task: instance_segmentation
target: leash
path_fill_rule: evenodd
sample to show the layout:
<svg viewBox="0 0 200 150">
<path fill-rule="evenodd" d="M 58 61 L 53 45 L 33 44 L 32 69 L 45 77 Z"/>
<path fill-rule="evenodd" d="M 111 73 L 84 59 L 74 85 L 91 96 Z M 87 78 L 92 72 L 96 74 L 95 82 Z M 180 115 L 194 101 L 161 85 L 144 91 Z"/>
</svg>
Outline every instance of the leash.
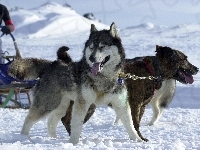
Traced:
<svg viewBox="0 0 200 150">
<path fill-rule="evenodd" d="M 152 76 L 141 77 L 136 75 L 131 75 L 130 73 L 126 73 L 122 72 L 118 74 L 118 82 L 121 86 L 123 84 L 124 80 L 130 78 L 128 79 L 137 80 L 146 80 L 144 79 L 153 80 L 160 78 L 158 77 L 153 76 L 154 72 L 153 74 L 153 70 L 152 67 L 148 65 L 145 61 L 141 60 L 139 61 L 141 61 L 145 64 L 147 68 L 152 75 Z M 136 60 L 135 62 L 137 62 Z"/>
<path fill-rule="evenodd" d="M 122 72 L 118 74 L 118 77 L 124 79 L 132 78 L 130 79 L 134 80 L 138 80 L 138 79 L 142 80 L 147 79 L 151 80 L 158 79 L 158 77 L 150 76 L 142 77 L 134 75 L 129 74 L 131 73 L 126 73 L 126 74 L 123 72 Z"/>
</svg>

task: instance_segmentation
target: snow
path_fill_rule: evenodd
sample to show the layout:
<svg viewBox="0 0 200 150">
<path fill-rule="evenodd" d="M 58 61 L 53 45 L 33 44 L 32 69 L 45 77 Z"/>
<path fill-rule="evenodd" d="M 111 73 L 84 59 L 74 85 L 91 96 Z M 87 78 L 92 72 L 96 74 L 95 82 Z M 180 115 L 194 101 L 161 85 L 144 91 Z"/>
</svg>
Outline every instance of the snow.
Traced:
<svg viewBox="0 0 200 150">
<path fill-rule="evenodd" d="M 0 108 L 0 150 L 7 150 L 13 149 L 20 150 L 40 150 L 83 149 L 140 149 L 153 150 L 168 149 L 173 150 L 196 149 L 200 149 L 200 130 L 199 126 L 200 122 L 199 118 L 200 114 L 200 73 L 194 76 L 195 82 L 191 85 L 184 85 L 178 82 L 174 99 L 167 109 L 164 112 L 157 125 L 151 126 L 146 125 L 152 116 L 152 111 L 150 107 L 147 108 L 141 122 L 141 133 L 151 141 L 147 142 L 137 142 L 129 140 L 128 135 L 123 126 L 114 124 L 115 118 L 115 114 L 113 110 L 105 106 L 98 108 L 90 120 L 84 125 L 80 141 L 77 145 L 73 146 L 69 141 L 69 137 L 63 125 L 60 121 L 56 132 L 58 136 L 55 140 L 47 136 L 47 120 L 43 119 L 32 127 L 29 136 L 21 135 L 20 131 L 28 111 L 23 109 L 4 109 Z M 112 22 L 107 25 L 84 18 L 73 9 L 51 2 L 36 8 L 27 10 L 23 9 L 12 11 L 10 16 L 16 21 L 16 30 L 13 34 L 17 40 L 18 47 L 19 47 L 23 57 L 34 57 L 52 60 L 56 60 L 56 52 L 59 47 L 65 45 L 70 47 L 69 53 L 74 60 L 80 60 L 84 44 L 89 35 L 91 23 L 95 23 L 98 30 L 109 27 Z M 200 45 L 200 24 L 182 24 L 174 26 L 161 26 L 148 22 L 135 26 L 130 26 L 124 29 L 119 29 L 119 33 L 121 37 L 126 53 L 127 58 L 132 58 L 138 56 L 151 55 L 155 55 L 155 45 L 168 46 L 180 50 L 186 54 L 191 63 L 200 68 L 200 53 L 199 49 Z M 3 36 L 3 48 L 11 54 L 15 54 L 13 43 L 9 36 Z"/>
<path fill-rule="evenodd" d="M 20 135 L 20 130 L 23 124 L 23 121 L 28 111 L 29 110 L 16 109 L 12 110 L 8 109 L 0 109 L 0 113 L 2 114 L 1 120 L 0 133 L 0 143 L 1 141 L 0 150 L 16 148 L 21 149 L 89 149 L 121 149 L 125 148 L 134 149 L 188 149 L 200 149 L 199 121 L 198 117 L 200 114 L 200 109 L 194 109 L 170 108 L 165 111 L 158 125 L 149 127 L 144 124 L 150 119 L 152 113 L 150 109 L 147 109 L 142 122 L 141 131 L 150 141 L 146 143 L 135 142 L 128 139 L 128 136 L 123 126 L 117 126 L 112 124 L 115 119 L 115 115 L 114 111 L 110 108 L 106 107 L 99 107 L 88 123 L 84 125 L 82 133 L 80 142 L 74 147 L 69 141 L 69 137 L 66 132 L 64 127 L 60 122 L 57 129 L 58 138 L 56 139 L 51 138 L 47 136 L 46 120 L 43 120 L 34 125 L 34 127 L 32 128 L 29 136 Z"/>
<path fill-rule="evenodd" d="M 103 24 L 102 23 L 87 19 L 84 17 L 76 13 L 74 10 L 69 7 L 65 7 L 56 3 L 52 2 L 48 2 L 40 6 L 40 7 L 27 10 L 23 9 L 15 10 L 11 11 L 11 13 L 12 19 L 17 29 L 15 32 L 16 35 L 19 35 L 24 37 L 33 38 L 43 37 L 55 35 L 54 36 L 66 35 L 83 32 L 89 30 L 92 23 L 94 24 L 101 29 L 108 28 L 108 26 Z"/>
</svg>

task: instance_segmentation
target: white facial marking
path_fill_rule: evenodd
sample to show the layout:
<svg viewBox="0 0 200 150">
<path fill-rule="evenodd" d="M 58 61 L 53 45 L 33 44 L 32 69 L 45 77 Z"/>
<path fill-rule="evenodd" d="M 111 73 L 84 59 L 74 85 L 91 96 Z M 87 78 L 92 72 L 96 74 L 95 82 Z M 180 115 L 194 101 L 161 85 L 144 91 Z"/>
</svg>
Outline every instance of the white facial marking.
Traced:
<svg viewBox="0 0 200 150">
<path fill-rule="evenodd" d="M 109 46 L 101 43 L 100 42 L 98 50 L 97 48 L 96 51 L 94 58 L 95 57 L 97 63 L 100 63 L 104 61 L 107 56 L 110 56 L 109 60 L 103 65 L 103 68 L 101 72 L 108 66 L 109 66 L 109 70 L 111 70 L 115 68 L 117 64 L 121 61 L 121 58 L 118 52 L 118 47 L 114 45 Z M 90 67 L 94 66 L 93 65 L 93 62 L 90 61 L 89 58 L 94 50 L 95 49 L 91 49 L 95 47 L 94 46 L 92 43 L 90 46 L 86 48 L 85 57 L 86 55 L 86 60 Z M 105 72 L 109 72 L 108 70 Z"/>
</svg>

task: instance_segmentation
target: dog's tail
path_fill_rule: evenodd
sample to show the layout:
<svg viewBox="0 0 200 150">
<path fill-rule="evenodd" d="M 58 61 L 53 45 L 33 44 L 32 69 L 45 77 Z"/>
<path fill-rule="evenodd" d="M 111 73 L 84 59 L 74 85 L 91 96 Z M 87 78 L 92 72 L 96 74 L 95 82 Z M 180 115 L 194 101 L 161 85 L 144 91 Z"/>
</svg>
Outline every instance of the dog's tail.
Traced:
<svg viewBox="0 0 200 150">
<path fill-rule="evenodd" d="M 52 62 L 44 59 L 30 58 L 24 59 L 20 58 L 22 59 L 17 59 L 11 63 L 8 69 L 8 74 L 13 77 L 20 80 L 32 80 L 36 79 L 42 75 L 46 68 L 47 69 L 48 69 Z"/>
<path fill-rule="evenodd" d="M 63 46 L 59 48 L 57 52 L 57 58 L 58 60 L 62 60 L 64 63 L 68 64 L 72 62 L 72 60 L 68 53 L 66 52 L 70 49 L 68 47 L 64 46 Z"/>
<path fill-rule="evenodd" d="M 16 48 L 16 59 L 10 65 L 8 69 L 8 74 L 11 76 L 20 80 L 32 80 L 37 79 L 37 78 L 42 76 L 44 72 L 48 70 L 50 67 L 52 63 L 52 61 L 44 60 L 46 59 L 29 58 L 23 59 L 18 48 Z M 57 52 L 57 59 L 62 61 L 67 64 L 71 63 L 72 61 L 71 57 L 70 57 L 66 51 L 70 50 L 69 49 L 68 47 L 63 46 L 59 48 Z"/>
</svg>

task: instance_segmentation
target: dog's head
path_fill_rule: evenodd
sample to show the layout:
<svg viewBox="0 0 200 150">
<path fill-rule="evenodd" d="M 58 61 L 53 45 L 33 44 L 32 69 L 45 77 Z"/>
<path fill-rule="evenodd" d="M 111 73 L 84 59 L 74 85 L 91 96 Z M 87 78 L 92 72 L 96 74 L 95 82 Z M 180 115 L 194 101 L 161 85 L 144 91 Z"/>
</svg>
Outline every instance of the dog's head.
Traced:
<svg viewBox="0 0 200 150">
<path fill-rule="evenodd" d="M 112 70 L 116 70 L 120 67 L 122 67 L 123 63 L 125 60 L 125 55 L 124 50 L 121 43 L 121 40 L 118 34 L 116 27 L 114 23 L 112 23 L 109 30 L 100 30 L 99 32 L 93 24 L 91 26 L 91 32 L 88 40 L 86 41 L 85 46 L 84 53 L 84 57 L 87 63 L 91 69 L 93 75 L 97 75 L 99 73 L 107 72 Z"/>
<path fill-rule="evenodd" d="M 187 56 L 178 50 L 171 49 L 170 47 L 164 47 L 156 45 L 156 56 L 159 60 L 161 69 L 165 77 L 172 78 L 173 78 L 182 83 L 187 84 L 192 84 L 194 80 L 192 75 L 198 74 L 197 73 L 199 69 L 195 66 L 190 63 L 187 59 Z"/>
</svg>

